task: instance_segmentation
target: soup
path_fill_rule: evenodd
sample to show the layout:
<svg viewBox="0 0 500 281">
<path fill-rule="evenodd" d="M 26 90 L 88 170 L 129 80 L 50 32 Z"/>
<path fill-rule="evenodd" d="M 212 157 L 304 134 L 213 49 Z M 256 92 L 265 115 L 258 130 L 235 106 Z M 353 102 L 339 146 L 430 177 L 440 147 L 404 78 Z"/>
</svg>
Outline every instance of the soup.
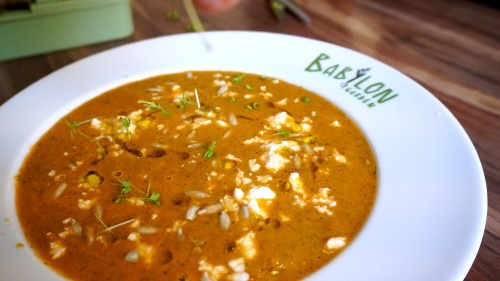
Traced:
<svg viewBox="0 0 500 281">
<path fill-rule="evenodd" d="M 109 91 L 81 105 L 59 121 L 33 146 L 17 177 L 16 201 L 19 218 L 28 242 L 42 261 L 63 276 L 77 280 L 294 280 L 303 278 L 327 264 L 353 240 L 368 216 L 376 195 L 377 171 L 375 158 L 367 140 L 357 126 L 340 110 L 323 98 L 302 88 L 274 78 L 230 72 L 199 71 L 164 75 L 130 83 Z"/>
</svg>

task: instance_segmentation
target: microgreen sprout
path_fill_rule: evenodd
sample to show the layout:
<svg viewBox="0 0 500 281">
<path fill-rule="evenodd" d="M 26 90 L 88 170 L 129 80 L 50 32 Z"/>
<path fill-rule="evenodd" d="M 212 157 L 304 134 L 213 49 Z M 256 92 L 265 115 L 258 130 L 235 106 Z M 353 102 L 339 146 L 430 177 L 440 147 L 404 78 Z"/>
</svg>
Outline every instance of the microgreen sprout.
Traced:
<svg viewBox="0 0 500 281">
<path fill-rule="evenodd" d="M 91 121 L 92 120 L 84 120 L 86 121 L 79 122 L 75 121 L 67 122 L 65 123 L 69 126 L 70 130 L 70 136 L 73 137 L 75 132 L 77 132 L 77 129 L 82 125 Z"/>
<path fill-rule="evenodd" d="M 247 75 L 245 74 L 240 74 L 242 75 L 238 75 L 233 78 L 232 81 L 235 84 L 241 84 L 243 80 L 243 78 Z"/>
<path fill-rule="evenodd" d="M 207 158 L 211 158 L 214 154 L 214 150 L 216 145 L 216 141 L 212 141 L 208 146 L 206 149 L 205 154 L 204 152 L 203 157 Z"/>
<path fill-rule="evenodd" d="M 126 131 L 129 141 L 130 139 L 131 133 L 130 131 L 131 123 L 130 119 L 126 117 L 122 117 L 121 120 L 121 122 Z"/>
<path fill-rule="evenodd" d="M 182 97 L 177 104 L 179 108 L 184 109 L 185 109 L 187 105 L 191 103 L 191 101 L 187 96 L 186 98 L 185 94 L 184 92 Z"/>
<path fill-rule="evenodd" d="M 154 191 L 150 194 L 149 195 L 151 188 L 151 180 L 149 183 L 147 187 L 146 192 L 134 186 L 130 181 L 116 179 L 119 181 L 120 185 L 120 195 L 115 201 L 115 203 L 121 203 L 127 200 L 132 199 L 137 199 L 153 203 L 158 206 L 160 205 L 160 200 L 159 202 L 160 195 L 159 193 Z M 135 190 L 143 195 L 145 197 L 125 197 L 125 195 L 131 193 L 133 189 L 134 190 Z"/>
<path fill-rule="evenodd" d="M 151 202 L 152 203 L 158 206 L 161 204 L 159 200 L 160 196 L 161 195 L 157 192 L 155 192 L 153 191 L 150 196 L 145 198 L 141 198 L 142 200 Z"/>
<path fill-rule="evenodd" d="M 170 115 L 170 111 L 166 108 L 165 108 L 160 104 L 153 101 L 149 101 L 139 100 L 138 103 L 142 104 L 149 108 L 154 109 L 161 111 L 164 116 L 166 116 Z"/>
<path fill-rule="evenodd" d="M 290 132 L 285 130 L 278 130 L 272 135 L 280 136 L 284 138 L 288 137 L 290 136 Z"/>
<path fill-rule="evenodd" d="M 120 180 L 120 189 L 121 187 L 120 193 L 123 194 L 127 194 L 131 192 L 132 190 L 132 185 L 130 181 Z"/>
</svg>

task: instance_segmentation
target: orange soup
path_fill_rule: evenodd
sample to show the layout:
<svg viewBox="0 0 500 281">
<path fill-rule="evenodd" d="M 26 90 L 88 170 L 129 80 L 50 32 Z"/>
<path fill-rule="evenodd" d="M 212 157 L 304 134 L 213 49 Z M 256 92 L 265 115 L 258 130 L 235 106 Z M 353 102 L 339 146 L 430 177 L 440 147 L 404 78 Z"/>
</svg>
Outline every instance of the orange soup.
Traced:
<svg viewBox="0 0 500 281">
<path fill-rule="evenodd" d="M 366 220 L 375 199 L 377 184 L 377 169 L 375 157 L 365 136 L 348 116 L 325 99 L 305 89 L 277 79 L 242 73 L 205 71 L 168 74 L 130 83 L 109 91 L 81 105 L 59 121 L 33 146 L 17 177 L 16 201 L 19 218 L 28 242 L 42 261 L 63 276 L 76 280 L 295 280 L 306 277 L 329 262 L 351 242 Z"/>
</svg>

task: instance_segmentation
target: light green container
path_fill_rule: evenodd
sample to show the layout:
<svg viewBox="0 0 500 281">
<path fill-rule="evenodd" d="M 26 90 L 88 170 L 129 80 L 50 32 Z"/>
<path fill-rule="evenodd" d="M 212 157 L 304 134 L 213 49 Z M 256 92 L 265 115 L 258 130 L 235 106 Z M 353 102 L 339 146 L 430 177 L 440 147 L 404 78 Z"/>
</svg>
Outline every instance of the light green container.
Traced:
<svg viewBox="0 0 500 281">
<path fill-rule="evenodd" d="M 59 50 L 95 43 L 113 40 L 126 37 L 132 34 L 134 29 L 131 11 L 130 0 L 38 0 L 30 4 L 30 10 L 10 11 L 0 14 L 0 61 L 2 61 Z"/>
</svg>

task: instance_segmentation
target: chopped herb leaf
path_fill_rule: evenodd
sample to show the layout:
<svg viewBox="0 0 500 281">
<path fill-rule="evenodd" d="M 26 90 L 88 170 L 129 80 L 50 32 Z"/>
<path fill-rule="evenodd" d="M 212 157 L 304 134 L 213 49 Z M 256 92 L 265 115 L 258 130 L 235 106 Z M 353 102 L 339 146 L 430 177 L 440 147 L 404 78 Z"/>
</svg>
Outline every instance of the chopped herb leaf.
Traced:
<svg viewBox="0 0 500 281">
<path fill-rule="evenodd" d="M 158 206 L 160 205 L 160 200 L 159 202 L 160 194 L 156 192 L 152 192 L 152 194 L 147 198 L 146 199 L 151 202 Z"/>
<path fill-rule="evenodd" d="M 258 102 L 253 102 L 251 103 L 246 105 L 246 108 L 250 110 L 255 110 L 259 109 L 260 106 Z"/>
<path fill-rule="evenodd" d="M 120 180 L 121 191 L 120 192 L 121 194 L 125 194 L 130 193 L 132 189 L 132 185 L 130 181 L 128 181 Z"/>
<path fill-rule="evenodd" d="M 69 126 L 70 130 L 70 134 L 72 138 L 74 134 L 80 126 L 86 123 L 90 122 L 90 120 L 85 120 L 87 121 L 78 122 L 74 121 L 68 122 L 65 123 Z"/>
<path fill-rule="evenodd" d="M 139 100 L 138 103 L 143 104 L 147 107 L 161 111 L 164 116 L 166 116 L 170 115 L 170 111 L 162 106 L 162 105 L 153 101 L 149 101 Z"/>
<path fill-rule="evenodd" d="M 130 130 L 131 122 L 129 118 L 125 117 L 124 116 L 121 120 L 121 122 L 126 131 L 128 138 L 129 140 L 130 138 L 131 133 Z"/>
<path fill-rule="evenodd" d="M 243 80 L 243 78 L 247 75 L 245 74 L 240 74 L 242 75 L 235 76 L 232 80 L 233 83 L 236 84 L 241 84 Z"/>
<path fill-rule="evenodd" d="M 188 106 L 187 105 L 191 103 L 191 100 L 183 94 L 182 98 L 181 98 L 177 104 L 179 108 L 184 109 Z"/>
<path fill-rule="evenodd" d="M 309 103 L 310 102 L 310 98 L 306 96 L 305 96 L 301 98 L 301 101 L 304 103 Z"/>
<path fill-rule="evenodd" d="M 207 158 L 211 158 L 214 154 L 214 151 L 216 144 L 215 140 L 214 142 L 213 140 L 207 148 L 203 156 L 203 157 Z"/>
<path fill-rule="evenodd" d="M 245 88 L 250 91 L 251 90 L 253 90 L 253 87 L 251 85 L 247 84 L 246 83 Z"/>
<path fill-rule="evenodd" d="M 289 135 L 290 137 L 290 132 L 289 132 L 285 130 L 277 130 L 274 134 L 274 135 L 283 137 L 284 138 L 288 137 Z"/>
</svg>

